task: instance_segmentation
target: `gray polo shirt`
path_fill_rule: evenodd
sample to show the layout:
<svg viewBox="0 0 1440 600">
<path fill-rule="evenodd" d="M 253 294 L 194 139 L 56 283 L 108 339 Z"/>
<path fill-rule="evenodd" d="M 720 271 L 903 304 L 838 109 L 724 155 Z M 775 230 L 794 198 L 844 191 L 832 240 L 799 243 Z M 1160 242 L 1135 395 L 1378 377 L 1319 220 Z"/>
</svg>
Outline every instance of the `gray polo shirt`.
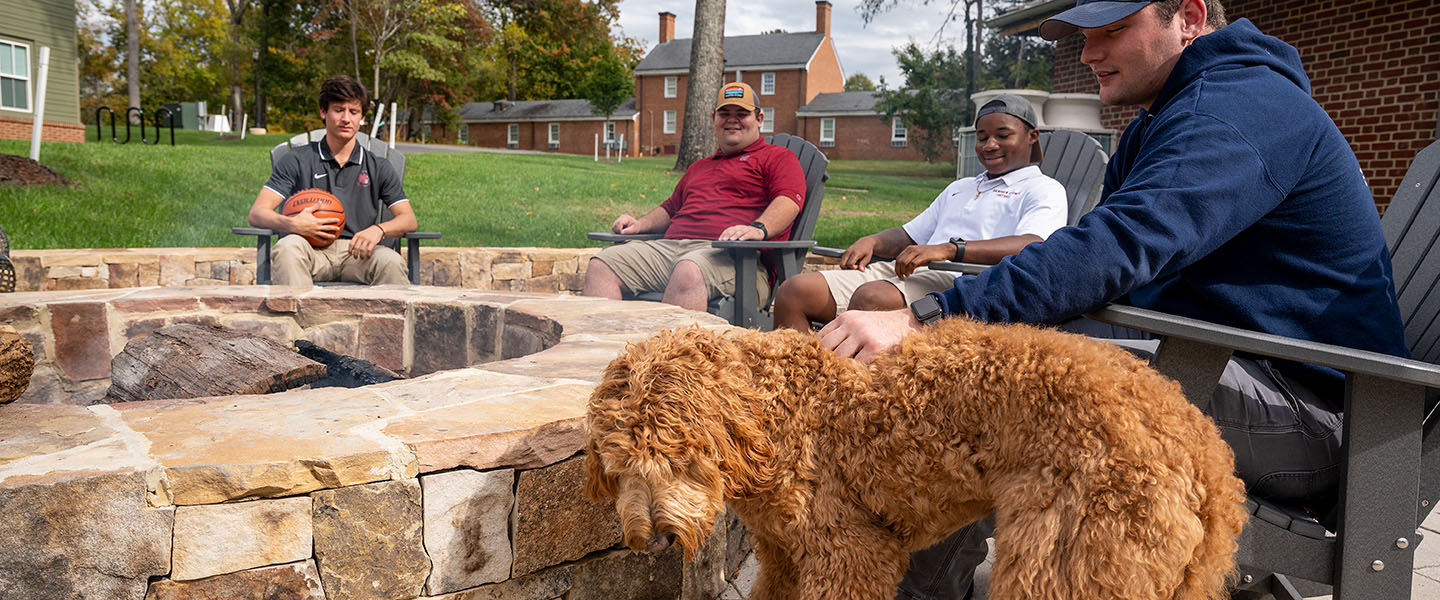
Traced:
<svg viewBox="0 0 1440 600">
<path fill-rule="evenodd" d="M 340 200 L 345 210 L 345 226 L 339 237 L 351 238 L 355 233 L 392 218 L 388 207 L 408 200 L 403 191 L 401 181 L 388 161 L 377 157 L 357 141 L 345 165 L 339 165 L 323 139 L 293 150 L 283 156 L 274 167 L 271 175 L 264 187 L 286 198 L 302 190 L 316 188 L 330 192 Z"/>
</svg>

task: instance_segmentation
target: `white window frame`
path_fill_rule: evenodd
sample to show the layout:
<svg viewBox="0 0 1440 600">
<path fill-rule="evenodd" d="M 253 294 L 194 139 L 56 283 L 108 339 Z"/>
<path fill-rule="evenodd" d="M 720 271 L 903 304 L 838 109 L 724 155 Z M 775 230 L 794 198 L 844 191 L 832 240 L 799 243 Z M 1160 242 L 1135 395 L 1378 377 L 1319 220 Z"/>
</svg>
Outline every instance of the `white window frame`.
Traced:
<svg viewBox="0 0 1440 600">
<path fill-rule="evenodd" d="M 678 76 L 665 76 L 663 84 L 663 96 L 666 98 L 674 98 L 678 97 Z"/>
<path fill-rule="evenodd" d="M 892 136 L 891 141 L 893 147 L 903 147 L 907 145 L 907 131 L 901 117 L 892 117 L 891 127 L 892 129 Z"/>
<path fill-rule="evenodd" d="M 507 128 L 507 148 L 517 148 L 519 141 L 519 123 L 510 123 Z"/>
<path fill-rule="evenodd" d="M 775 94 L 776 73 L 772 72 L 763 72 L 761 78 L 760 95 L 771 95 Z"/>
<path fill-rule="evenodd" d="M 834 118 L 820 118 L 819 142 L 822 147 L 833 147 L 835 140 L 835 128 L 836 124 Z M 829 129 L 827 136 L 827 124 Z"/>
<path fill-rule="evenodd" d="M 614 121 L 606 121 L 603 126 L 603 142 L 607 144 L 613 144 L 616 140 L 616 126 Z"/>
<path fill-rule="evenodd" d="M 462 122 L 458 124 L 457 135 L 457 141 L 462 145 L 469 145 L 468 131 L 469 127 L 467 123 Z"/>
<path fill-rule="evenodd" d="M 673 134 L 677 132 L 678 126 L 678 115 L 676 110 L 663 110 L 662 132 L 666 134 Z"/>
<path fill-rule="evenodd" d="M 0 110 L 4 110 L 23 113 L 34 113 L 34 100 L 31 88 L 31 75 L 30 60 L 32 49 L 30 45 L 21 42 L 4 39 L 0 39 L 0 43 L 10 48 L 0 48 L 1 50 L 10 52 L 13 60 L 15 47 L 25 48 L 25 59 L 22 63 L 25 70 L 23 75 L 8 73 L 0 73 L 0 79 L 8 79 L 23 82 L 24 98 L 26 108 L 22 108 L 0 105 Z"/>
<path fill-rule="evenodd" d="M 760 125 L 760 132 L 765 133 L 769 133 L 774 131 L 774 125 L 775 107 L 761 107 L 760 110 L 764 117 Z"/>
<path fill-rule="evenodd" d="M 548 147 L 551 149 L 558 149 L 560 144 L 560 123 L 556 122 L 551 122 L 548 127 Z"/>
</svg>

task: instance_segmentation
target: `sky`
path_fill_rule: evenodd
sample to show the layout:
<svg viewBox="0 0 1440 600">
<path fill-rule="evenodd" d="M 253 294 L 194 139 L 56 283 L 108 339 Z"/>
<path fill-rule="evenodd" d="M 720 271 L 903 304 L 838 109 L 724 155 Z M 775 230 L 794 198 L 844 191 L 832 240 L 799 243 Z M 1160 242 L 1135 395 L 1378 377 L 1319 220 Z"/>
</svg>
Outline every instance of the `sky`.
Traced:
<svg viewBox="0 0 1440 600">
<path fill-rule="evenodd" d="M 890 88 L 901 87 L 904 83 L 891 50 L 912 40 L 927 48 L 933 46 L 936 31 L 948 15 L 951 3 L 947 0 L 931 0 L 927 6 L 922 0 L 899 0 L 897 6 L 879 15 L 867 25 L 862 21 L 855 0 L 830 0 L 832 4 L 831 32 L 845 77 L 861 72 L 878 84 L 882 75 Z M 727 2 L 725 35 L 730 36 L 757 34 L 778 28 L 790 32 L 815 31 L 815 0 L 769 0 L 738 2 Z M 692 38 L 694 0 L 621 0 L 619 25 L 624 35 L 639 39 L 647 52 L 657 45 L 659 12 L 667 11 L 676 14 L 675 34 L 677 38 Z M 951 22 L 944 31 L 945 42 L 958 45 L 963 38 L 963 22 Z"/>
</svg>

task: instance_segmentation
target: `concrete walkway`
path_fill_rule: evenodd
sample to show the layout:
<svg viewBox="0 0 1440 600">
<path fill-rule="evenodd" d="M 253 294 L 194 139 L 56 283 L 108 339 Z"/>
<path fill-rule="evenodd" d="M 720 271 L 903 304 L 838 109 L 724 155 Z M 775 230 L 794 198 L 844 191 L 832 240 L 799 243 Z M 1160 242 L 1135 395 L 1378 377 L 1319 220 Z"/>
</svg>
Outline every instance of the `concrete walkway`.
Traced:
<svg viewBox="0 0 1440 600">
<path fill-rule="evenodd" d="M 1416 549 L 1414 574 L 1412 580 L 1412 600 L 1440 600 L 1440 511 L 1433 511 L 1420 528 L 1425 532 L 1425 539 Z M 742 600 L 748 596 L 759 567 L 752 554 L 741 567 L 740 573 L 718 600 Z M 989 600 L 988 589 L 991 569 L 994 560 L 993 543 L 991 539 L 991 552 L 984 563 L 977 568 L 975 600 Z M 1331 600 L 1331 595 L 1307 597 L 1307 600 Z"/>
</svg>

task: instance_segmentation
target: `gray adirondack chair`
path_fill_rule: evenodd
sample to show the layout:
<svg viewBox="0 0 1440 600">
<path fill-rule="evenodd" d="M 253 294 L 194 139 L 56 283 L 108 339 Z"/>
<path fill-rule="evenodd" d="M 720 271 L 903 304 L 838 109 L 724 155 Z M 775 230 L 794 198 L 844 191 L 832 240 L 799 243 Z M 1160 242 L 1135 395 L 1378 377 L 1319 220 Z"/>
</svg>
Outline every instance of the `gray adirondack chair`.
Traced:
<svg viewBox="0 0 1440 600">
<path fill-rule="evenodd" d="M 1252 516 L 1242 535 L 1237 560 L 1243 569 L 1236 597 L 1294 599 L 1331 592 L 1336 600 L 1411 599 L 1412 568 L 1421 533 L 1418 527 L 1440 499 L 1440 436 L 1434 433 L 1440 399 L 1440 255 L 1440 141 L 1419 153 L 1381 221 L 1393 262 L 1396 291 L 1413 360 L 1253 332 L 1131 307 L 1113 305 L 1087 314 L 1091 319 L 1150 332 L 1163 338 L 1151 365 L 1180 382 L 1188 398 L 1197 403 L 1207 403 L 1232 352 L 1242 352 L 1332 367 L 1346 374 L 1345 398 L 1344 459 L 1338 528 L 1332 538 L 1317 521 L 1251 497 Z"/>
<path fill-rule="evenodd" d="M 1057 130 L 1039 134 L 1044 158 L 1039 166 L 1042 173 L 1059 181 L 1066 189 L 1068 208 L 1067 225 L 1074 225 L 1081 216 L 1093 208 L 1098 201 L 1105 168 L 1108 157 L 1098 142 L 1084 133 L 1070 130 Z M 934 261 L 928 266 L 932 269 L 972 274 L 982 271 L 987 265 L 946 261 Z M 817 247 L 812 250 L 817 255 L 838 258 L 844 253 L 842 248 Z"/>
<path fill-rule="evenodd" d="M 802 138 L 785 133 L 764 137 L 768 143 L 783 146 L 797 155 L 806 179 L 806 197 L 800 213 L 793 222 L 789 240 L 739 241 L 714 241 L 712 247 L 725 248 L 736 264 L 736 289 L 734 295 L 710 300 L 708 312 L 725 318 L 734 325 L 768 330 L 773 327 L 773 316 L 770 311 L 770 301 L 759 302 L 759 290 L 752 289 L 759 267 L 759 251 L 774 250 L 777 272 L 772 289 L 789 277 L 800 273 L 804 266 L 807 251 L 814 246 L 813 235 L 824 194 L 824 183 L 828 178 L 828 160 L 818 148 Z M 606 232 L 590 232 L 587 239 L 619 243 L 634 241 L 662 239 L 661 233 L 623 235 Z M 662 295 L 658 293 L 645 293 L 628 298 L 655 301 L 659 301 Z"/>
<path fill-rule="evenodd" d="M 276 232 L 267 228 L 244 227 L 234 227 L 232 234 L 256 236 L 257 257 L 256 262 L 256 283 L 260 285 L 271 284 L 271 249 Z M 362 132 L 356 132 L 356 141 L 378 157 L 388 160 L 399 177 L 403 180 L 405 167 L 405 158 L 403 154 L 389 148 L 385 141 L 373 138 Z M 326 131 L 322 128 L 298 134 L 272 148 L 269 154 L 272 168 L 284 156 L 292 150 L 322 140 Z M 421 239 L 441 239 L 441 234 L 437 232 L 411 232 L 403 236 L 407 243 L 407 268 L 411 284 L 419 284 L 419 245 Z M 387 238 L 384 243 L 393 250 L 399 251 L 399 238 Z"/>
</svg>

